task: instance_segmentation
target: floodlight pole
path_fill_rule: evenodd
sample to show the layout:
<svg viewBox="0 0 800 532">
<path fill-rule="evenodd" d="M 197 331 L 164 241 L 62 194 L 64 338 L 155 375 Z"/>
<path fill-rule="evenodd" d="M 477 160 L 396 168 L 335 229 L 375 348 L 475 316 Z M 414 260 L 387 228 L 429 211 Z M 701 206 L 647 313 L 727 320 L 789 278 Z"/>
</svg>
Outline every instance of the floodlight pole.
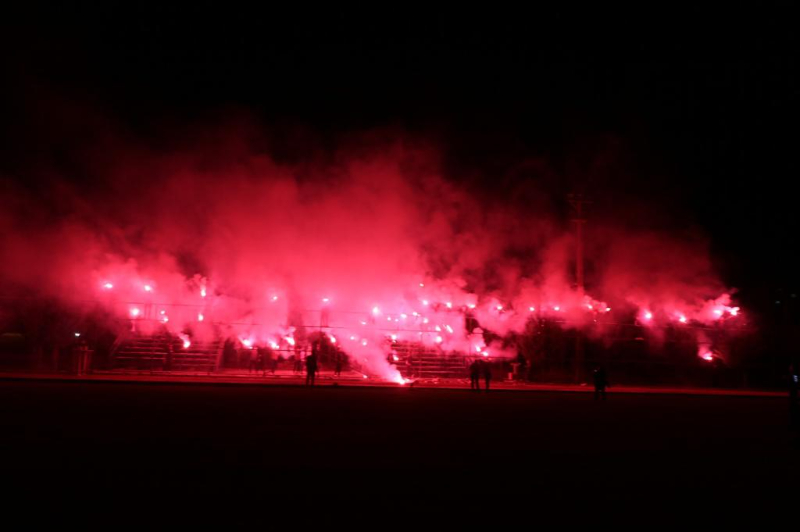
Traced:
<svg viewBox="0 0 800 532">
<path fill-rule="evenodd" d="M 592 203 L 581 194 L 568 194 L 567 198 L 574 211 L 575 215 L 572 219 L 576 226 L 576 288 L 582 295 L 584 291 L 584 258 L 583 225 L 587 222 L 583 215 L 583 206 Z M 584 378 L 584 348 L 583 337 L 580 330 L 576 330 L 575 365 L 575 371 L 574 378 L 576 383 L 581 384 Z"/>
</svg>

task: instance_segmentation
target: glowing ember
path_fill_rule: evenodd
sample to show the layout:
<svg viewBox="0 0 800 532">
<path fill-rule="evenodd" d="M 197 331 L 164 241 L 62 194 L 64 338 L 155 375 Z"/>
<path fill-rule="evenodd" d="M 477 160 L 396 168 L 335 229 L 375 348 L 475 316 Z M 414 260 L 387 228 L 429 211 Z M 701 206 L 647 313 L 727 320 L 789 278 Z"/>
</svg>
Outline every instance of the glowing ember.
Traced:
<svg viewBox="0 0 800 532">
<path fill-rule="evenodd" d="M 102 286 L 106 289 L 110 289 L 109 290 L 113 288 L 113 284 L 109 282 L 107 282 Z"/>
<path fill-rule="evenodd" d="M 489 355 L 488 351 L 484 351 L 481 353 L 484 357 L 488 357 Z"/>
<path fill-rule="evenodd" d="M 497 305 L 496 309 L 499 311 L 503 310 L 503 306 L 501 305 Z"/>
<path fill-rule="evenodd" d="M 446 328 L 448 332 L 452 334 L 453 332 L 453 330 L 451 326 L 450 325 L 446 325 L 445 328 Z"/>
<path fill-rule="evenodd" d="M 139 316 L 140 312 L 141 311 L 137 308 L 131 308 L 130 310 L 130 314 L 132 317 L 136 317 Z"/>
<path fill-rule="evenodd" d="M 198 321 L 203 321 L 204 319 L 204 315 L 201 313 L 197 315 L 199 316 L 197 317 Z"/>
<path fill-rule="evenodd" d="M 75 332 L 74 335 L 76 337 L 80 337 L 81 335 L 81 333 L 79 332 Z"/>
<path fill-rule="evenodd" d="M 393 342 L 396 342 L 397 340 L 397 335 L 395 334 L 391 334 L 390 337 Z"/>
<path fill-rule="evenodd" d="M 446 305 L 448 309 L 452 309 L 452 303 L 450 302 L 446 302 Z"/>
<path fill-rule="evenodd" d="M 714 358 L 712 353 L 711 352 L 707 352 L 703 354 L 700 357 L 707 361 L 712 361 L 713 359 Z"/>
<path fill-rule="evenodd" d="M 250 339 L 242 339 L 241 342 L 246 348 L 251 349 L 253 345 L 253 341 Z"/>
<path fill-rule="evenodd" d="M 739 314 L 740 308 L 741 307 L 732 307 L 729 312 L 732 316 L 736 316 Z"/>
<path fill-rule="evenodd" d="M 363 339 L 361 343 L 362 343 L 362 346 L 366 346 L 368 342 L 367 341 L 366 339 Z"/>
<path fill-rule="evenodd" d="M 163 315 L 167 312 L 165 310 L 161 310 L 160 313 L 162 315 Z"/>
<path fill-rule="evenodd" d="M 436 327 L 435 325 L 435 329 L 437 332 L 441 332 L 441 327 L 437 325 Z"/>
<path fill-rule="evenodd" d="M 148 285 L 145 285 L 144 288 L 144 290 L 149 292 L 152 291 L 152 286 Z"/>
<path fill-rule="evenodd" d="M 278 296 L 277 295 L 273 295 L 275 296 L 272 296 L 271 300 L 274 302 L 278 300 Z"/>
<path fill-rule="evenodd" d="M 429 304 L 428 300 L 423 300 L 422 303 L 427 306 Z"/>
<path fill-rule="evenodd" d="M 169 320 L 168 316 L 164 316 L 161 318 L 161 322 L 163 323 L 167 323 Z"/>
<path fill-rule="evenodd" d="M 270 341 L 269 344 L 272 349 L 279 349 L 279 345 L 275 342 L 274 341 Z"/>
<path fill-rule="evenodd" d="M 423 324 L 428 324 L 429 323 L 429 319 L 427 317 L 423 318 Z"/>
<path fill-rule="evenodd" d="M 420 288 L 421 287 L 424 287 L 424 283 L 419 283 Z"/>
<path fill-rule="evenodd" d="M 380 312 L 380 310 L 378 306 L 374 306 L 376 307 L 373 307 L 372 312 L 374 315 L 378 315 Z"/>
<path fill-rule="evenodd" d="M 686 323 L 688 321 L 686 317 L 687 316 L 681 315 L 679 318 L 679 322 L 684 323 Z"/>
<path fill-rule="evenodd" d="M 205 288 L 202 288 L 200 292 L 201 297 L 206 297 L 207 293 Z"/>
<path fill-rule="evenodd" d="M 442 343 L 443 342 L 443 338 L 441 336 L 437 336 L 435 340 L 437 344 L 438 343 Z"/>
<path fill-rule="evenodd" d="M 401 319 L 405 319 L 407 318 L 407 314 L 404 314 L 404 313 L 400 315 Z"/>
<path fill-rule="evenodd" d="M 283 338 L 286 340 L 289 345 L 294 346 L 296 345 L 295 339 L 294 338 L 290 336 L 287 336 Z"/>
<path fill-rule="evenodd" d="M 335 344 L 337 342 L 336 338 L 332 335 L 329 335 L 329 339 L 331 343 Z"/>
<path fill-rule="evenodd" d="M 329 298 L 325 297 L 327 298 L 323 298 L 322 301 L 325 304 L 329 303 Z"/>
<path fill-rule="evenodd" d="M 593 309 L 593 306 L 591 304 L 587 304 L 587 308 L 591 310 Z"/>
<path fill-rule="evenodd" d="M 529 311 L 532 312 L 536 311 L 535 310 L 535 309 L 532 305 L 530 308 L 529 306 Z"/>
<path fill-rule="evenodd" d="M 477 308 L 476 307 L 476 305 L 474 304 L 467 304 L 468 308 L 473 309 Z"/>
<path fill-rule="evenodd" d="M 647 320 L 651 320 L 653 316 L 652 312 L 646 311 L 645 312 L 643 315 L 644 319 Z"/>
<path fill-rule="evenodd" d="M 611 310 L 611 308 L 610 307 L 606 307 L 605 311 L 608 312 L 612 311 Z"/>
<path fill-rule="evenodd" d="M 555 311 L 560 311 L 560 306 L 555 306 L 553 307 Z"/>
<path fill-rule="evenodd" d="M 720 316 L 723 314 L 723 310 L 719 309 L 716 309 L 713 311 L 715 315 Z"/>
<path fill-rule="evenodd" d="M 395 354 L 394 356 L 393 354 L 393 359 L 395 362 L 399 361 L 399 357 Z"/>
</svg>

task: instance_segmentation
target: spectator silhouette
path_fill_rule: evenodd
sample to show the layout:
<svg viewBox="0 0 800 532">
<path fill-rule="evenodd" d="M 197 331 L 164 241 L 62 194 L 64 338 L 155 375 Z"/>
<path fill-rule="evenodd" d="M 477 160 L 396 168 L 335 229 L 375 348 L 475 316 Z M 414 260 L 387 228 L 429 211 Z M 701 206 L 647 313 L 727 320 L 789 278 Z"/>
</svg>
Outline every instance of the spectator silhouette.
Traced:
<svg viewBox="0 0 800 532">
<path fill-rule="evenodd" d="M 527 372 L 527 361 L 525 357 L 522 352 L 518 352 L 516 362 L 518 365 L 517 376 L 517 380 L 526 380 Z"/>
<path fill-rule="evenodd" d="M 593 373 L 595 392 L 594 399 L 598 400 L 601 394 L 604 401 L 606 398 L 606 387 L 609 386 L 607 374 L 605 370 L 602 366 L 598 366 Z"/>
<path fill-rule="evenodd" d="M 485 384 L 485 390 L 488 392 L 490 388 L 490 383 L 492 375 L 491 374 L 491 365 L 487 361 L 483 360 L 481 362 L 481 368 Z"/>
<path fill-rule="evenodd" d="M 318 351 L 318 344 L 315 342 L 312 348 L 312 353 L 306 357 L 306 385 L 314 386 L 315 380 L 315 376 L 317 371 Z"/>
<path fill-rule="evenodd" d="M 264 348 L 258 347 L 257 350 L 257 366 L 258 370 L 262 372 L 262 376 L 266 376 L 266 367 L 267 369 L 266 360 L 266 354 Z"/>
<path fill-rule="evenodd" d="M 342 354 L 338 352 L 335 355 L 335 374 L 338 378 L 341 374 L 342 366 Z"/>
<path fill-rule="evenodd" d="M 474 360 L 469 366 L 470 378 L 470 382 L 471 390 L 479 390 L 480 372 L 480 364 L 478 360 Z"/>
</svg>

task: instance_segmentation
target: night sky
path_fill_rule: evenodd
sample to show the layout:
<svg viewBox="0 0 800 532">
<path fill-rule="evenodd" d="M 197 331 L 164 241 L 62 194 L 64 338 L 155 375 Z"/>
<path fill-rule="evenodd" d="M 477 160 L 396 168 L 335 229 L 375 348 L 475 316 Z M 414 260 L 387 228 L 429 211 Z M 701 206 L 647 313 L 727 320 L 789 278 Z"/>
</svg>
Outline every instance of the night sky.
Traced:
<svg viewBox="0 0 800 532">
<path fill-rule="evenodd" d="M 68 137 L 93 134 L 80 128 L 82 110 L 90 109 L 136 136 L 162 142 L 161 132 L 177 126 L 185 129 L 228 115 L 245 115 L 270 129 L 276 156 L 300 161 L 311 145 L 322 150 L 359 131 L 397 130 L 436 142 L 442 148 L 450 177 L 496 201 L 514 195 L 530 161 L 546 161 L 554 176 L 536 184 L 568 213 L 564 194 L 580 190 L 596 200 L 589 217 L 615 216 L 633 224 L 706 234 L 724 280 L 753 306 L 774 303 L 775 293 L 796 291 L 796 205 L 798 101 L 797 34 L 789 8 L 725 9 L 703 12 L 668 4 L 658 9 L 548 9 L 521 11 L 458 9 L 436 12 L 404 5 L 384 10 L 279 12 L 267 7 L 243 10 L 198 1 L 191 9 L 167 7 L 100 7 L 78 4 L 10 14 L 2 21 L 2 140 L 0 173 L 21 181 L 36 179 L 26 170 L 45 159 L 79 182 L 86 177 L 70 171 Z"/>
</svg>

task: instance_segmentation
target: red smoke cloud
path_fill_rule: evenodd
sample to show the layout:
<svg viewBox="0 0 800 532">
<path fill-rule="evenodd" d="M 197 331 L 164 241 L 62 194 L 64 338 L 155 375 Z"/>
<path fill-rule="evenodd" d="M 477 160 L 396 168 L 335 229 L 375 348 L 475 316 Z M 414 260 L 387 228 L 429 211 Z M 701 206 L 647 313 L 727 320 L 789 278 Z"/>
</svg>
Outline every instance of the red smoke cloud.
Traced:
<svg viewBox="0 0 800 532">
<path fill-rule="evenodd" d="M 549 213 L 526 213 L 457 188 L 457 181 L 443 175 L 436 152 L 400 140 L 372 143 L 370 148 L 335 151 L 334 155 L 311 154 L 302 164 L 282 163 L 262 147 L 253 147 L 247 134 L 229 132 L 162 151 L 105 142 L 106 154 L 83 147 L 81 159 L 90 178 L 82 180 L 50 179 L 48 188 L 31 191 L 5 181 L 0 220 L 2 225 L 0 279 L 8 294 L 23 292 L 59 297 L 79 308 L 79 301 L 97 301 L 142 331 L 163 327 L 183 335 L 225 334 L 238 337 L 244 345 L 292 343 L 298 335 L 326 324 L 328 334 L 372 372 L 398 381 L 399 375 L 385 360 L 391 340 L 411 340 L 469 353 L 504 354 L 500 344 L 484 345 L 483 335 L 466 333 L 465 317 L 471 313 L 484 328 L 500 335 L 523 330 L 527 319 L 543 316 L 556 318 L 567 326 L 591 329 L 599 318 L 636 312 L 645 324 L 672 322 L 708 324 L 740 315 L 712 270 L 705 245 L 596 219 L 587 232 L 587 249 L 593 268 L 586 294 L 574 289 L 572 278 L 574 242 L 570 226 Z"/>
</svg>

